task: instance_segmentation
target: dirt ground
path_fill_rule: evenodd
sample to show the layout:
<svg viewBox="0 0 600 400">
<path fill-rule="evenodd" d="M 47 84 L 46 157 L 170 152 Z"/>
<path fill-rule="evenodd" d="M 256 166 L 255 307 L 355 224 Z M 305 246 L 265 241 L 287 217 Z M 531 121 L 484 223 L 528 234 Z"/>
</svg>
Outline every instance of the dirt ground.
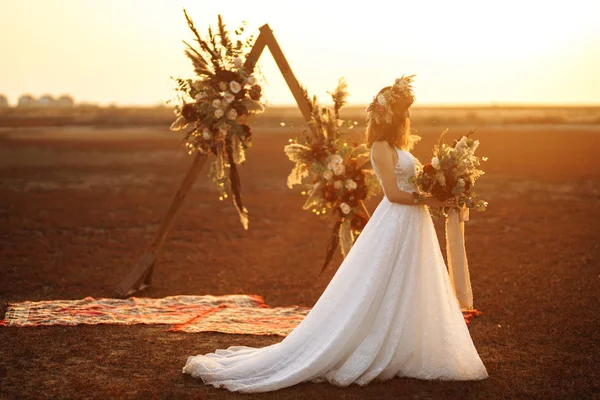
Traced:
<svg viewBox="0 0 600 400">
<path fill-rule="evenodd" d="M 244 398 L 289 399 L 512 398 L 567 399 L 600 398 L 600 126 L 531 126 L 480 127 L 476 135 L 482 142 L 478 153 L 489 157 L 478 193 L 491 203 L 486 213 L 473 213 L 466 226 L 467 244 L 476 307 L 484 312 L 468 327 L 491 377 L 483 382 L 444 382 L 398 379 L 361 387 L 338 388 L 328 384 L 306 383 L 271 393 L 244 395 L 213 388 L 180 372 L 188 356 L 234 345 L 265 346 L 282 340 L 278 337 L 210 333 L 190 334 L 167 332 L 164 326 L 104 326 L 0 328 L 0 398 L 13 399 L 225 399 Z M 178 135 L 159 128 L 131 128 L 57 127 L 0 130 L 0 319 L 9 301 L 114 297 L 117 283 L 127 274 L 151 239 L 192 159 L 181 148 Z M 270 306 L 313 305 L 328 284 L 341 260 L 338 254 L 327 272 L 318 278 L 331 223 L 301 209 L 302 196 L 286 187 L 286 178 L 292 166 L 281 149 L 298 131 L 266 128 L 255 132 L 254 144 L 241 171 L 244 197 L 251 216 L 250 231 L 243 231 L 231 202 L 222 202 L 203 174 L 185 201 L 164 247 L 152 286 L 140 295 L 154 297 L 182 294 L 260 294 Z M 423 161 L 427 159 L 439 130 L 428 127 L 414 153 Z M 464 132 L 454 127 L 448 136 Z M 367 204 L 372 211 L 379 198 Z M 435 222 L 442 239 L 442 223 Z"/>
</svg>

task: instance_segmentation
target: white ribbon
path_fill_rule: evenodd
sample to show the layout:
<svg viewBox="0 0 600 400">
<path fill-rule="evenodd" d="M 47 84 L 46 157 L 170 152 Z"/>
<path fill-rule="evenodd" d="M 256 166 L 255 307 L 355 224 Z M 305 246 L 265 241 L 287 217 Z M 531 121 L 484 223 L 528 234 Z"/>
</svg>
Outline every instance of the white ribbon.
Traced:
<svg viewBox="0 0 600 400">
<path fill-rule="evenodd" d="M 452 208 L 448 213 L 446 220 L 446 246 L 448 262 L 448 270 L 451 282 L 456 294 L 460 306 L 462 310 L 473 310 L 473 297 L 467 259 L 465 248 L 464 229 L 464 221 L 469 220 L 469 208 L 460 209 Z"/>
</svg>

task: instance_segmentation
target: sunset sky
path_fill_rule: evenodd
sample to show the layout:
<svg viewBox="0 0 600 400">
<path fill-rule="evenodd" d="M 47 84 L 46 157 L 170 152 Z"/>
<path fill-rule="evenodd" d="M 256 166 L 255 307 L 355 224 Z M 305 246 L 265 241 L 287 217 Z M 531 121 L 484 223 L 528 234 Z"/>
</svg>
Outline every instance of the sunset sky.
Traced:
<svg viewBox="0 0 600 400">
<path fill-rule="evenodd" d="M 222 14 L 231 31 L 244 19 L 252 31 L 266 23 L 270 25 L 299 81 L 312 92 L 325 100 L 326 92 L 334 87 L 339 77 L 345 77 L 349 85 L 351 103 L 367 103 L 378 90 L 403 74 L 417 74 L 415 85 L 417 104 L 477 103 L 600 104 L 600 4 L 592 0 L 545 1 L 312 1 L 119 0 L 0 0 L 0 80 L 0 91 L 14 104 L 22 93 L 60 95 L 68 92 L 78 101 L 124 105 L 156 105 L 174 97 L 171 76 L 192 77 L 192 68 L 184 54 L 182 40 L 192 40 L 181 9 L 186 8 L 202 34 L 209 24 L 216 25 L 217 14 Z M 294 100 L 267 51 L 259 62 L 268 81 L 265 92 L 271 104 L 291 104 Z"/>
</svg>

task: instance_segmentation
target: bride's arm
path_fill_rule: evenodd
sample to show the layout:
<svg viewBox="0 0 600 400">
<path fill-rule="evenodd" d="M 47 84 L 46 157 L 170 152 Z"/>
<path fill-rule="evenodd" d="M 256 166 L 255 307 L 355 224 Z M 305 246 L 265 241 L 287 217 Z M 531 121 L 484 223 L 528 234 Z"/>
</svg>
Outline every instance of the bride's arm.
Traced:
<svg viewBox="0 0 600 400">
<path fill-rule="evenodd" d="M 377 166 L 385 195 L 390 202 L 407 205 L 417 205 L 444 206 L 445 204 L 432 197 L 427 197 L 418 203 L 415 203 L 415 199 L 412 193 L 400 190 L 397 185 L 394 169 L 394 149 L 389 146 L 387 142 L 379 141 L 373 144 L 373 159 Z"/>
</svg>

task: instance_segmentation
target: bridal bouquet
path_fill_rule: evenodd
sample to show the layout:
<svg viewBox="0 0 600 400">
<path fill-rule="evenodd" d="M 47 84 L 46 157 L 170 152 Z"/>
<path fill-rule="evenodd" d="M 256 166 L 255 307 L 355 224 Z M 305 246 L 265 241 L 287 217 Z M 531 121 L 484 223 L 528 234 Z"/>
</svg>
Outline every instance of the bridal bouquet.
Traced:
<svg viewBox="0 0 600 400">
<path fill-rule="evenodd" d="M 245 150 L 250 146 L 252 133 L 248 123 L 248 117 L 264 110 L 261 100 L 261 88 L 251 70 L 245 67 L 243 61 L 251 49 L 253 37 L 242 41 L 243 25 L 235 31 L 235 37 L 231 37 L 219 14 L 217 31 L 213 32 L 211 27 L 208 28 L 208 36 L 204 40 L 185 11 L 184 12 L 188 25 L 195 37 L 198 48 L 184 42 L 187 47 L 185 54 L 191 60 L 196 75 L 195 79 L 176 79 L 177 89 L 183 102 L 175 108 L 176 119 L 171 126 L 171 130 L 178 131 L 185 130 L 184 142 L 189 154 L 195 151 L 203 154 L 216 156 L 210 172 L 220 192 L 220 199 L 228 198 L 226 189 L 230 189 L 243 226 L 247 230 L 248 222 L 247 211 L 241 202 L 240 183 L 237 165 L 245 161 Z"/>
<path fill-rule="evenodd" d="M 340 79 L 338 86 L 331 94 L 334 104 L 333 109 L 319 105 L 316 97 L 309 101 L 311 108 L 311 119 L 308 124 L 310 129 L 304 132 L 302 140 L 292 139 L 284 150 L 289 159 L 296 164 L 288 177 L 287 183 L 289 188 L 302 183 L 303 179 L 310 178 L 310 183 L 304 184 L 305 189 L 302 194 L 308 196 L 303 207 L 317 215 L 332 215 L 335 221 L 333 231 L 329 241 L 324 264 L 321 272 L 326 268 L 338 246 L 344 256 L 348 253 L 358 235 L 366 224 L 369 217 L 362 201 L 375 194 L 379 187 L 370 167 L 370 155 L 366 145 L 350 145 L 344 136 L 343 126 L 352 130 L 356 122 L 340 120 L 339 112 L 345 103 L 348 95 L 347 86 L 344 80 Z M 306 91 L 304 95 L 308 98 Z"/>
<path fill-rule="evenodd" d="M 469 136 L 473 135 L 473 130 L 456 141 L 450 146 L 443 143 L 443 139 L 447 131 L 446 129 L 441 135 L 434 149 L 434 155 L 431 161 L 423 166 L 413 179 L 422 192 L 428 193 L 443 201 L 453 197 L 457 197 L 459 206 L 484 211 L 488 203 L 484 200 L 474 201 L 476 194 L 472 190 L 477 179 L 485 173 L 479 168 L 481 161 L 487 161 L 486 157 L 481 158 L 475 155 L 475 151 L 479 145 L 479 140 L 474 140 Z"/>
</svg>

